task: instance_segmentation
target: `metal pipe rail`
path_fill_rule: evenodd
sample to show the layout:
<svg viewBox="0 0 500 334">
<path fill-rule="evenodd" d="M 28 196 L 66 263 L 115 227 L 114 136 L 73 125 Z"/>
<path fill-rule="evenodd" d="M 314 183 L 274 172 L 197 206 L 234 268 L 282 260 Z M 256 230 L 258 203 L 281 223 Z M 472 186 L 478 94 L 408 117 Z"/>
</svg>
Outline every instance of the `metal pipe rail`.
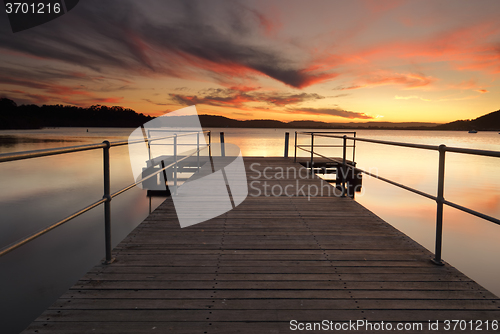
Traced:
<svg viewBox="0 0 500 334">
<path fill-rule="evenodd" d="M 442 258 L 442 234 L 443 212 L 443 206 L 446 205 L 475 216 L 494 223 L 500 225 L 500 219 L 493 217 L 449 201 L 444 199 L 445 154 L 448 152 L 475 155 L 500 158 L 500 151 L 494 151 L 452 147 L 448 147 L 444 144 L 439 146 L 418 144 L 387 141 L 355 137 L 351 137 L 334 135 L 335 132 L 330 133 L 322 132 L 318 134 L 311 132 L 303 132 L 303 134 L 311 134 L 311 152 L 311 162 L 313 155 L 317 155 L 332 161 L 342 164 L 343 172 L 350 170 L 357 171 L 373 177 L 398 187 L 435 201 L 437 205 L 436 214 L 436 229 L 435 252 L 432 262 L 438 265 L 443 265 Z M 437 196 L 432 195 L 388 179 L 374 174 L 353 166 L 346 164 L 346 149 L 348 140 L 352 140 L 355 146 L 356 141 L 395 146 L 420 149 L 437 151 L 439 152 L 438 175 L 438 183 Z M 313 140 L 314 136 L 335 138 L 343 140 L 343 145 L 338 145 L 334 147 L 343 147 L 343 160 L 332 159 L 313 151 Z M 343 177 L 344 181 L 342 185 L 342 195 L 345 195 L 345 177 Z M 297 131 L 296 136 L 295 146 L 304 150 L 301 145 L 297 145 Z"/>
<path fill-rule="evenodd" d="M 0 163 L 4 162 L 35 158 L 61 154 L 68 153 L 78 152 L 102 148 L 104 148 L 108 145 L 105 142 L 97 144 L 93 144 L 74 146 L 59 148 L 28 151 L 0 154 Z M 121 146 L 131 144 L 140 143 L 147 142 L 145 143 L 176 137 L 173 135 L 169 136 L 154 138 L 146 138 L 143 140 L 131 141 L 133 142 L 124 141 L 108 142 L 110 147 Z M 211 133 L 207 130 L 205 131 L 197 132 L 193 132 L 177 135 L 177 137 L 199 133 Z"/>
<path fill-rule="evenodd" d="M 111 214 L 110 205 L 111 199 L 123 193 L 137 185 L 153 177 L 167 169 L 192 156 L 211 146 L 211 132 L 207 130 L 203 131 L 191 132 L 156 138 L 145 138 L 144 140 L 130 141 L 121 141 L 113 142 L 105 141 L 99 144 L 93 144 L 42 150 L 9 153 L 0 155 L 0 163 L 4 162 L 35 158 L 97 149 L 103 148 L 103 164 L 104 186 L 104 193 L 103 198 L 56 222 L 0 249 L 0 257 L 37 238 L 44 234 L 94 208 L 101 204 L 105 204 L 105 243 L 106 255 L 104 263 L 108 264 L 113 262 L 111 251 Z M 189 135 L 197 134 L 197 143 L 191 145 L 197 145 L 197 150 L 190 154 L 180 159 L 176 158 L 174 162 L 135 182 L 113 193 L 110 193 L 110 168 L 109 149 L 112 147 L 145 142 L 149 143 L 153 141 L 158 140 L 173 138 L 176 143 L 178 137 Z M 208 134 L 209 142 L 207 147 L 199 148 L 199 134 Z"/>
<path fill-rule="evenodd" d="M 346 142 L 342 145 L 314 145 L 314 136 L 325 137 L 329 136 L 324 134 L 345 134 L 353 134 L 354 139 L 356 136 L 356 132 L 352 131 L 346 131 L 338 132 L 340 131 L 326 132 L 301 132 L 295 131 L 295 150 L 294 162 L 296 162 L 297 154 L 297 148 L 306 152 L 310 152 L 310 164 L 311 168 L 310 173 L 312 176 L 313 172 L 314 156 L 315 154 L 325 158 L 327 157 L 314 152 L 314 147 L 320 147 L 324 148 L 331 147 L 343 147 L 344 152 L 347 147 L 352 148 L 352 162 L 355 163 L 355 153 L 356 143 L 354 140 L 353 145 L 346 145 Z M 311 145 L 298 145 L 297 142 L 299 134 L 307 135 L 311 135 Z M 304 147 L 309 147 L 310 150 L 305 149 Z M 345 193 L 342 194 L 345 196 Z"/>
</svg>

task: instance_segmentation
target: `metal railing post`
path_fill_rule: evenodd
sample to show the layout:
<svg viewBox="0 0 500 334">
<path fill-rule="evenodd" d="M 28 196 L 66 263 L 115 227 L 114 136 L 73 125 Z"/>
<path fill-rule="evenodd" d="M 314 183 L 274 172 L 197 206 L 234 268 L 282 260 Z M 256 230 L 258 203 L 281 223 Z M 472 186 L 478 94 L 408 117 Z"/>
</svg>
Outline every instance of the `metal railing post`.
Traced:
<svg viewBox="0 0 500 334">
<path fill-rule="evenodd" d="M 221 156 L 224 157 L 225 155 L 225 149 L 224 136 L 224 132 L 220 132 L 220 136 L 221 152 Z"/>
<path fill-rule="evenodd" d="M 110 142 L 106 140 L 102 142 L 107 145 L 103 149 L 103 171 L 104 189 L 104 193 L 103 198 L 107 200 L 104 203 L 105 233 L 105 260 L 102 264 L 110 264 L 115 260 L 112 257 L 111 230 L 111 210 L 110 203 L 111 199 L 110 184 L 110 155 L 109 157 Z"/>
<path fill-rule="evenodd" d="M 294 146 L 295 147 L 294 152 L 295 150 L 294 157 L 294 162 L 296 162 L 297 156 L 297 131 L 295 131 L 295 135 Z"/>
<path fill-rule="evenodd" d="M 208 143 L 209 147 L 209 156 L 211 156 L 211 131 L 209 131 L 208 134 L 208 139 L 209 145 Z"/>
<path fill-rule="evenodd" d="M 352 161 L 354 166 L 356 166 L 355 160 L 355 156 L 356 142 L 358 141 L 354 140 L 353 141 L 353 159 Z M 353 137 L 356 138 L 356 132 L 354 132 Z"/>
<path fill-rule="evenodd" d="M 310 169 L 310 174 L 313 175 L 313 162 L 314 152 L 314 133 L 311 133 L 311 152 L 310 161 L 310 165 L 311 171 Z"/>
<path fill-rule="evenodd" d="M 287 158 L 288 158 L 289 144 L 289 132 L 285 132 L 285 140 L 284 157 Z"/>
<path fill-rule="evenodd" d="M 445 265 L 442 261 L 442 241 L 443 219 L 444 186 L 445 162 L 446 145 L 439 145 L 439 159 L 438 180 L 437 201 L 436 222 L 436 231 L 435 252 L 435 256 L 432 262 L 437 265 Z"/>
<path fill-rule="evenodd" d="M 151 143 L 149 134 L 149 130 L 147 130 L 146 133 L 145 140 L 147 140 L 148 152 L 148 156 L 150 161 L 152 159 L 151 150 Z M 144 127 L 143 129 L 143 136 L 144 134 Z"/>
<path fill-rule="evenodd" d="M 174 134 L 174 163 L 175 161 L 174 170 L 174 194 L 177 195 L 177 143 L 178 137 L 177 139 L 177 134 Z"/>
<path fill-rule="evenodd" d="M 345 134 L 343 137 L 343 157 L 342 175 L 341 177 L 342 181 L 342 197 L 345 197 L 346 195 L 346 184 L 347 168 L 346 164 L 347 144 L 347 137 Z"/>
</svg>

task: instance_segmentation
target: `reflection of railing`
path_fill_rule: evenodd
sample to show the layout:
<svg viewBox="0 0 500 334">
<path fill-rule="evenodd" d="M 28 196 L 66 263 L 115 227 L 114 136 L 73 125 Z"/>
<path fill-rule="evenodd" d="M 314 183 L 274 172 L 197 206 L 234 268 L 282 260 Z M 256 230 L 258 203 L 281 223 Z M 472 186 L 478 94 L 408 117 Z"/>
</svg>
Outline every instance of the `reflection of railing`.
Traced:
<svg viewBox="0 0 500 334">
<path fill-rule="evenodd" d="M 168 168 L 172 167 L 176 168 L 177 164 L 206 148 L 207 147 L 200 148 L 199 138 L 201 134 L 208 134 L 208 147 L 210 150 L 211 144 L 211 131 L 198 131 L 193 132 L 178 134 L 170 136 L 154 138 L 144 138 L 144 140 L 111 142 L 105 141 L 99 144 L 94 144 L 41 150 L 10 153 L 0 155 L 0 163 L 19 160 L 77 152 L 99 149 L 103 148 L 103 161 L 104 193 L 103 198 L 93 203 L 61 220 L 3 248 L 0 251 L 0 257 L 48 232 L 78 216 L 104 203 L 105 211 L 105 242 L 106 254 L 105 263 L 109 263 L 113 262 L 111 251 L 111 210 L 110 203 L 111 199 L 141 183 L 155 176 Z M 149 146 L 152 141 L 170 139 L 174 139 L 174 151 L 177 151 L 177 138 L 183 136 L 192 135 L 197 134 L 197 145 L 197 150 L 181 159 L 177 159 L 177 155 L 174 155 L 174 162 L 166 166 L 162 166 L 159 170 L 113 193 L 110 190 L 110 162 L 109 149 L 112 147 L 147 142 Z"/>
<path fill-rule="evenodd" d="M 432 261 L 436 264 L 441 265 L 443 264 L 441 257 L 442 253 L 442 236 L 443 206 L 446 205 L 494 223 L 500 225 L 500 220 L 444 199 L 444 188 L 445 156 L 446 152 L 466 154 L 490 157 L 500 157 L 500 152 L 474 149 L 451 147 L 444 145 L 437 146 L 397 142 L 386 141 L 352 137 L 342 136 L 338 136 L 336 132 L 301 132 L 300 134 L 311 134 L 311 162 L 314 154 L 332 161 L 339 162 L 339 161 L 314 152 L 313 140 L 314 136 L 318 136 L 341 139 L 343 140 L 343 144 L 335 147 L 343 147 L 342 165 L 344 170 L 350 169 L 354 171 L 363 173 L 406 190 L 410 191 L 419 195 L 433 200 L 437 202 L 436 219 L 436 229 L 435 256 Z M 355 146 L 355 141 L 359 141 L 378 144 L 420 149 L 438 151 L 439 153 L 437 197 L 432 195 L 374 174 L 350 165 L 346 163 L 346 148 Z M 302 145 L 297 145 L 297 131 L 295 137 L 295 150 Z M 347 146 L 347 140 L 353 140 L 353 145 Z M 345 182 L 342 186 L 345 194 Z M 353 162 L 354 160 L 354 147 L 353 149 Z M 333 146 L 324 146 L 328 148 Z"/>
</svg>

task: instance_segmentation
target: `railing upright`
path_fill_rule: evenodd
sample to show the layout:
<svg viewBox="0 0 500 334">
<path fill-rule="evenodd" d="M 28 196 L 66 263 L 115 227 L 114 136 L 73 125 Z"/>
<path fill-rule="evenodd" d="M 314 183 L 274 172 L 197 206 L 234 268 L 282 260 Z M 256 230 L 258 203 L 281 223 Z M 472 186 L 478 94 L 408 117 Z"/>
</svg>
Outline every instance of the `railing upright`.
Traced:
<svg viewBox="0 0 500 334">
<path fill-rule="evenodd" d="M 178 138 L 176 133 L 174 136 L 174 164 L 175 162 L 174 168 L 174 172 L 173 170 L 174 176 L 174 194 L 177 195 L 177 156 L 177 144 Z"/>
<path fill-rule="evenodd" d="M 346 197 L 346 186 L 347 166 L 346 162 L 347 146 L 347 137 L 345 134 L 343 137 L 343 161 L 341 173 L 342 187 L 342 197 Z"/>
<path fill-rule="evenodd" d="M 310 167 L 310 174 L 313 175 L 314 173 L 313 166 L 314 148 L 314 133 L 311 133 L 311 144 Z"/>
<path fill-rule="evenodd" d="M 107 200 L 104 203 L 105 232 L 105 259 L 104 264 L 109 264 L 113 262 L 115 258 L 112 258 L 111 230 L 111 209 L 110 204 L 111 200 L 110 185 L 110 157 L 109 152 L 110 146 L 110 142 L 106 140 L 107 141 L 102 142 L 107 145 L 103 149 L 103 169 L 104 189 L 104 193 L 103 198 Z"/>
<path fill-rule="evenodd" d="M 353 148 L 352 146 L 353 152 L 353 156 L 352 161 L 354 166 L 356 165 L 355 160 L 355 154 L 356 144 L 356 140 L 353 140 Z M 353 135 L 354 138 L 356 138 L 356 132 L 354 132 Z"/>
<path fill-rule="evenodd" d="M 221 156 L 224 157 L 225 157 L 225 149 L 224 136 L 224 132 L 220 132 L 220 136 L 221 152 Z"/>
<path fill-rule="evenodd" d="M 432 261 L 438 265 L 443 265 L 442 258 L 442 241 L 443 219 L 444 188 L 445 161 L 446 145 L 439 145 L 439 156 L 438 179 L 437 201 L 436 222 L 436 230 L 435 253 L 435 257 Z"/>
<path fill-rule="evenodd" d="M 284 157 L 287 158 L 288 158 L 289 144 L 289 132 L 285 132 L 285 140 Z"/>
<path fill-rule="evenodd" d="M 209 156 L 211 156 L 211 131 L 208 132 L 209 149 Z"/>
</svg>

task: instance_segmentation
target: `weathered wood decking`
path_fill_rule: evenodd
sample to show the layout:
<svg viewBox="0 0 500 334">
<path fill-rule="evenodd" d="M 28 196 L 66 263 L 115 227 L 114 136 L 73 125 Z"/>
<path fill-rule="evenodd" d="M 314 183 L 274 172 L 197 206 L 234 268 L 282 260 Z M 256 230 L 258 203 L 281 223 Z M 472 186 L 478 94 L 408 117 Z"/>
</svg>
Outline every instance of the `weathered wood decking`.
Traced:
<svg viewBox="0 0 500 334">
<path fill-rule="evenodd" d="M 438 267 L 430 262 L 431 253 L 351 199 L 324 195 L 310 199 L 295 188 L 300 185 L 329 186 L 317 178 L 299 179 L 295 177 L 267 179 L 256 171 L 269 167 L 267 176 L 274 176 L 279 166 L 301 168 L 290 159 L 276 158 L 245 158 L 248 179 L 255 182 L 251 185 L 250 196 L 237 208 L 212 220 L 180 230 L 172 203 L 168 199 L 113 250 L 116 261 L 112 265 L 97 265 L 26 329 L 25 333 L 246 333 L 290 333 L 290 320 L 309 322 L 327 320 L 337 322 L 362 320 L 392 322 L 423 322 L 423 330 L 412 333 L 444 332 L 443 327 L 438 331 L 428 331 L 428 321 L 460 319 L 471 320 L 500 320 L 500 300 L 451 266 Z M 264 180 L 269 185 L 291 186 L 288 193 L 295 196 L 256 196 L 257 189 L 264 190 Z M 248 167 L 254 162 L 253 171 Z"/>
</svg>

